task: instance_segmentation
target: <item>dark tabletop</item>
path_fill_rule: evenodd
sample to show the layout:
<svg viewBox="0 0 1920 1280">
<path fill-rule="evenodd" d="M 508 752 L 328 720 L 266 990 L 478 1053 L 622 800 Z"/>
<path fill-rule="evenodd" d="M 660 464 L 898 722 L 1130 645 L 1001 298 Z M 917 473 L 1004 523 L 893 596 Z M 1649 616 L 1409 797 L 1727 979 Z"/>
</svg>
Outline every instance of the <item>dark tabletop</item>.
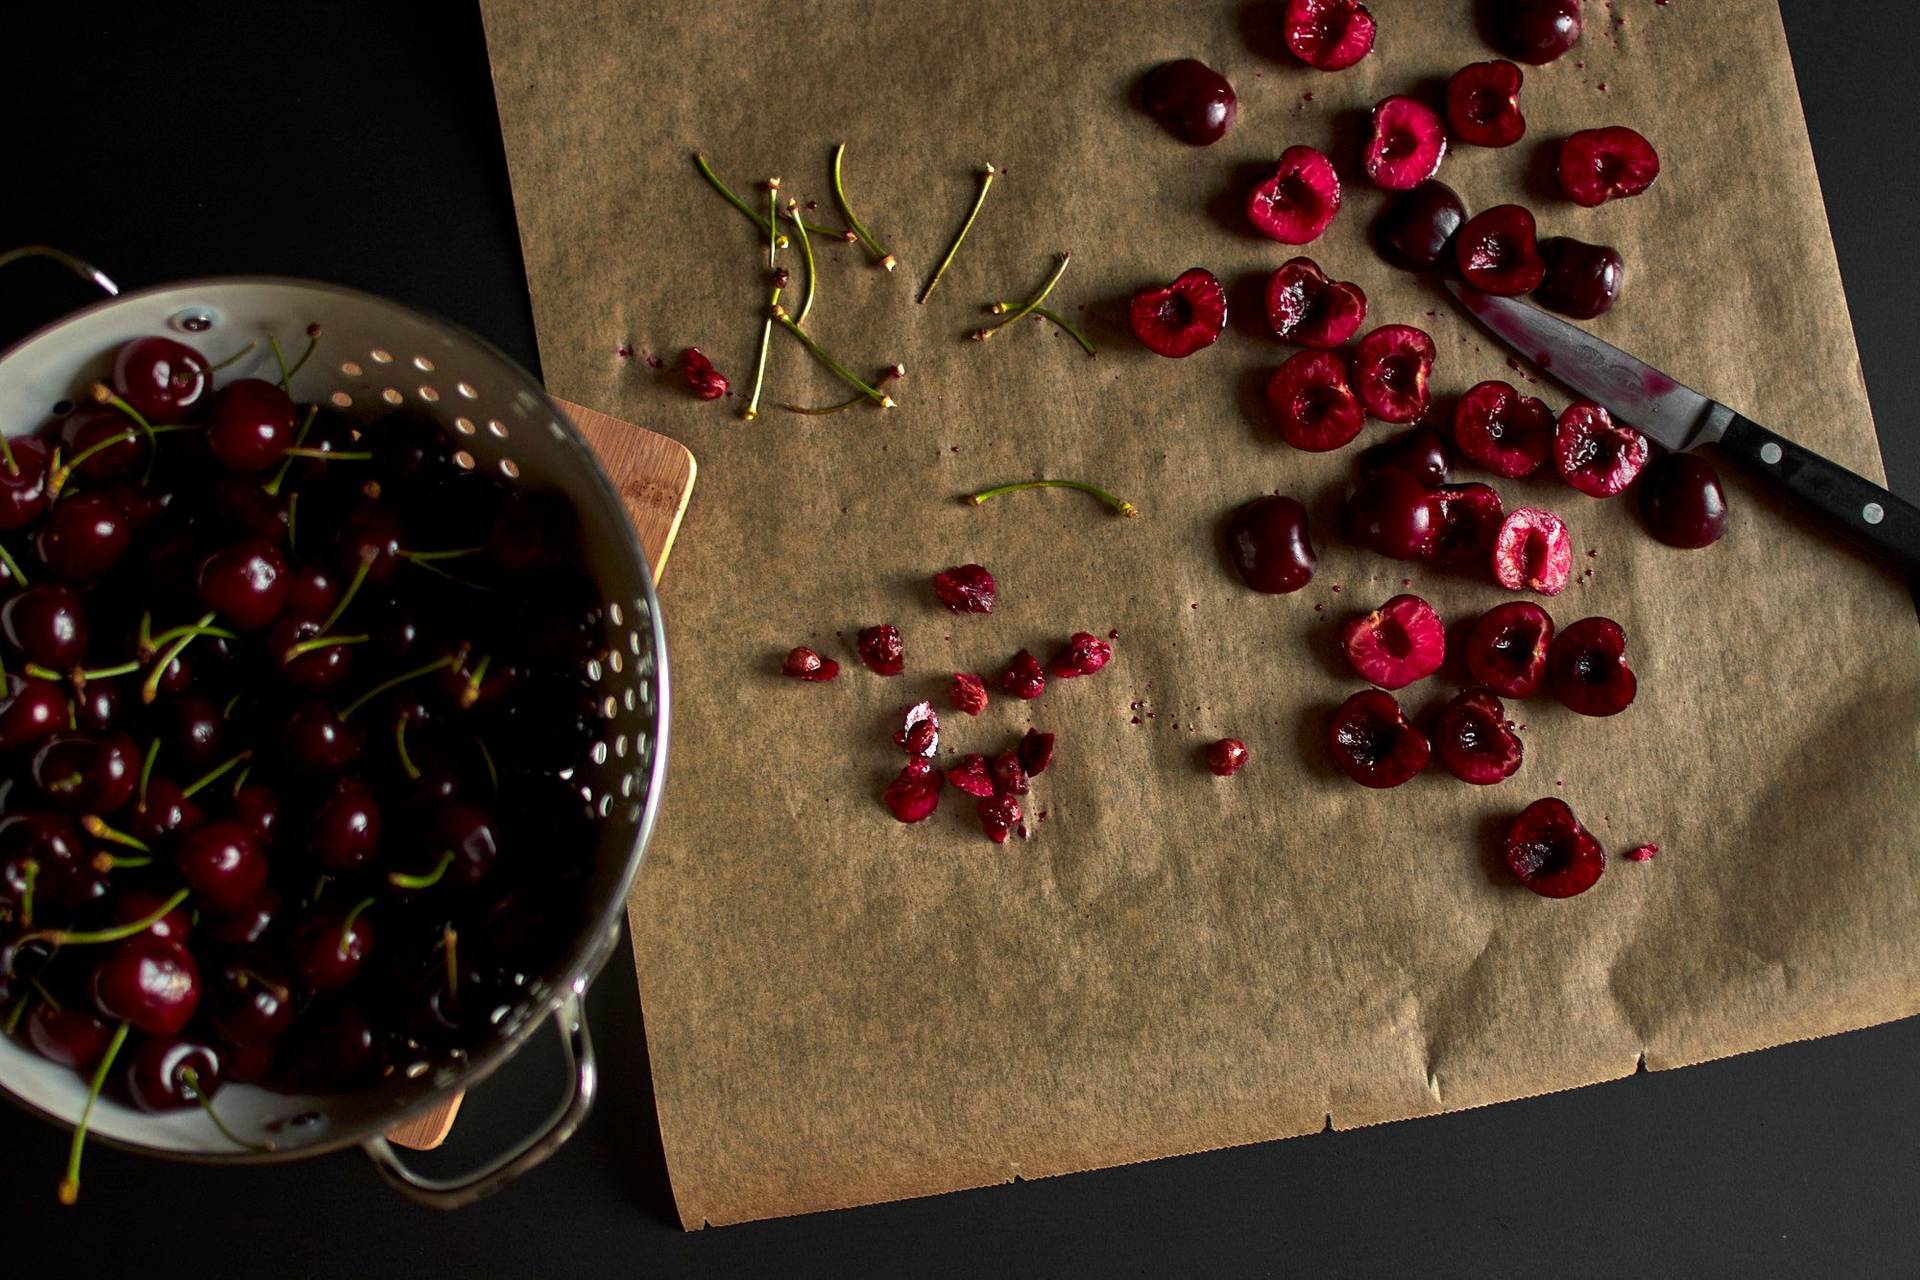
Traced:
<svg viewBox="0 0 1920 1280">
<path fill-rule="evenodd" d="M 91 1151 L 82 1205 L 62 1212 L 53 1200 L 65 1139 L 39 1121 L 0 1105 L 0 1274 L 239 1276 L 524 1275 L 913 1272 L 1798 1273 L 1920 1273 L 1920 1020 L 1480 1111 L 884 1206 L 683 1235 L 673 1217 L 651 1104 L 640 1010 L 624 946 L 592 994 L 607 1090 L 590 1121 L 553 1161 L 483 1206 L 448 1216 L 414 1208 L 385 1188 L 355 1152 L 266 1170 L 208 1170 Z M 128 17 L 69 2 L 0 26 L 0 246 L 47 240 L 92 258 L 127 287 L 236 271 L 305 275 L 356 285 L 451 317 L 539 368 L 480 22 L 470 4 L 368 4 L 148 6 Z M 1920 434 L 1911 429 L 1908 378 L 1920 348 L 1919 101 L 1911 88 L 1920 14 L 1908 0 L 1781 0 L 1893 487 L 1920 498 Z M 450 1144 L 423 1164 L 444 1172 L 481 1159 L 537 1120 L 560 1088 L 558 1054 L 542 1041 L 469 1099 Z M 0 344 L 87 296 L 52 268 L 28 265 L 0 277 Z M 1784 322 L 1753 358 L 1793 359 L 1791 324 Z"/>
</svg>

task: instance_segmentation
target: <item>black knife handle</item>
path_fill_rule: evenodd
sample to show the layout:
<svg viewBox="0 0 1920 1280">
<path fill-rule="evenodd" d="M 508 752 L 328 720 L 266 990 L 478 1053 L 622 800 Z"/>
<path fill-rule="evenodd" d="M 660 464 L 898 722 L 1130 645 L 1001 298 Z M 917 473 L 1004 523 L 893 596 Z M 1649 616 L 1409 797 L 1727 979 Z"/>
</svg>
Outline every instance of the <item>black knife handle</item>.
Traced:
<svg viewBox="0 0 1920 1280">
<path fill-rule="evenodd" d="M 1753 470 L 1767 475 L 1812 508 L 1833 519 L 1855 541 L 1892 559 L 1910 575 L 1920 574 L 1920 509 L 1872 482 L 1736 413 L 1719 443 L 1722 448 L 1749 465 Z"/>
</svg>

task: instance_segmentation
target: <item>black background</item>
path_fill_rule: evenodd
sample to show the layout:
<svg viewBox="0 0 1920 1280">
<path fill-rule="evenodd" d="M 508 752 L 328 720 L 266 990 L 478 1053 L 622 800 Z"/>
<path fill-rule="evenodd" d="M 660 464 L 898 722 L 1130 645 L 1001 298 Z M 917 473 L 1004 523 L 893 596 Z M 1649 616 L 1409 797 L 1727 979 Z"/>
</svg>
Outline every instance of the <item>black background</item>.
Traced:
<svg viewBox="0 0 1920 1280">
<path fill-rule="evenodd" d="M 607 1091 L 587 1126 L 547 1165 L 481 1207 L 443 1216 L 402 1203 L 354 1152 L 269 1170 L 203 1170 L 92 1150 L 82 1205 L 62 1212 L 53 1200 L 65 1138 L 25 1114 L 0 1106 L 0 1271 L 15 1275 L 294 1273 L 358 1278 L 444 1268 L 454 1275 L 963 1272 L 1731 1273 L 1920 1272 L 1920 1020 L 1482 1111 L 827 1215 L 683 1235 L 673 1217 L 646 1078 L 640 1014 L 624 948 L 593 992 Z M 47 240 L 92 258 L 127 287 L 207 274 L 269 272 L 345 281 L 452 317 L 539 368 L 479 17 L 469 4 L 387 4 L 108 9 L 76 5 L 0 30 L 0 246 Z M 1911 51 L 1920 41 L 1920 13 L 1906 0 L 1782 0 L 1797 70 L 1893 487 L 1920 497 L 1920 437 L 1906 427 L 1919 334 L 1920 238 L 1914 230 L 1920 126 Z M 442 1171 L 483 1158 L 533 1121 L 559 1086 L 557 1056 L 543 1042 L 470 1098 L 452 1142 L 426 1164 Z M 0 275 L 0 343 L 88 297 L 54 268 L 27 264 Z M 1752 358 L 1794 360 L 1792 317 L 1781 317 Z"/>
</svg>

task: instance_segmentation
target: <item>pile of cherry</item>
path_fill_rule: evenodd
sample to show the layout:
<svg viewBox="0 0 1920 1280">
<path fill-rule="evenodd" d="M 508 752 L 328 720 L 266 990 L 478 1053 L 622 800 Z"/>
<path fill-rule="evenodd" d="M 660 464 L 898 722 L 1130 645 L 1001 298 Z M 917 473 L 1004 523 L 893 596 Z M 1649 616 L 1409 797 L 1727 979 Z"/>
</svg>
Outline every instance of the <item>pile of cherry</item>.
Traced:
<svg viewBox="0 0 1920 1280">
<path fill-rule="evenodd" d="M 428 418 L 396 412 L 362 429 L 328 408 L 295 404 L 281 379 L 235 378 L 216 388 L 213 367 L 187 345 L 156 336 L 127 343 L 88 403 L 0 451 L 0 1018 L 7 1033 L 144 1111 L 212 1105 L 226 1081 L 295 1091 L 342 1091 L 461 1057 L 531 996 L 530 985 L 580 928 L 596 823 L 578 779 L 601 719 L 584 667 L 601 650 L 599 594 L 581 566 L 577 515 L 562 494 L 512 486 L 479 468 Z M 81 1133 L 62 1196 L 74 1195 Z"/>
<path fill-rule="evenodd" d="M 1333 451 L 1357 438 L 1368 417 L 1413 428 L 1364 452 L 1340 521 L 1347 540 L 1388 557 L 1484 573 L 1507 589 L 1557 596 L 1572 579 L 1573 542 L 1560 516 L 1532 505 L 1511 509 L 1488 483 L 1449 483 L 1456 453 L 1505 480 L 1551 471 L 1579 493 L 1604 500 L 1635 489 L 1646 528 L 1669 546 L 1707 547 L 1725 532 L 1726 498 L 1711 464 L 1690 455 L 1654 455 L 1647 438 L 1594 403 L 1576 401 L 1559 414 L 1504 381 L 1479 382 L 1447 410 L 1436 410 L 1429 386 L 1437 351 L 1430 335 L 1410 325 L 1386 324 L 1358 338 L 1369 308 L 1359 285 L 1331 279 L 1311 258 L 1295 257 L 1274 272 L 1265 294 L 1273 335 L 1301 348 L 1272 374 L 1265 397 L 1279 436 L 1302 451 Z M 1434 753 L 1452 774 L 1474 784 L 1498 783 L 1520 767 L 1521 744 L 1499 698 L 1532 695 L 1544 684 L 1573 711 L 1606 716 L 1624 709 L 1635 693 L 1621 628 L 1609 618 L 1584 618 L 1555 635 L 1547 612 L 1530 602 L 1499 605 L 1474 624 L 1466 657 L 1476 685 L 1444 704 L 1429 735 L 1410 725 L 1390 691 L 1438 670 L 1446 642 L 1440 618 L 1426 602 L 1405 594 L 1346 625 L 1341 639 L 1355 671 L 1379 687 L 1351 696 L 1335 713 L 1327 740 L 1340 767 L 1364 786 L 1395 787 L 1420 771 Z M 1450 143 L 1506 148 L 1525 136 L 1521 67 L 1500 59 L 1460 68 L 1437 105 L 1396 94 L 1376 104 L 1362 165 L 1372 184 L 1396 194 L 1371 227 L 1373 246 L 1389 264 L 1407 271 L 1452 274 L 1487 295 L 1523 296 L 1580 320 L 1612 307 L 1625 282 L 1625 262 L 1616 250 L 1563 237 L 1539 242 L 1531 210 L 1505 203 L 1471 217 L 1457 193 L 1436 179 Z M 1250 225 L 1275 241 L 1298 246 L 1317 240 L 1339 213 L 1343 190 L 1332 159 L 1314 147 L 1292 146 L 1245 200 Z M 1561 800 L 1534 803 L 1511 826 L 1504 853 L 1516 876 L 1538 894 L 1564 898 L 1592 886 L 1604 866 L 1604 852 Z M 1248 502 L 1228 523 L 1228 550 L 1247 586 L 1266 593 L 1296 592 L 1311 580 L 1316 561 L 1303 505 L 1278 494 Z M 1563 195 L 1586 208 L 1647 191 L 1660 173 L 1657 152 L 1639 132 L 1617 125 L 1578 131 L 1560 142 L 1557 173 Z M 1134 296 L 1129 317 L 1133 333 L 1156 354 L 1183 359 L 1213 344 L 1225 329 L 1228 295 L 1213 273 L 1198 268 Z M 1182 141 L 1205 146 L 1225 135 L 1238 110 L 1231 84 L 1200 62 L 1185 60 L 1158 66 L 1141 86 L 1144 107 Z M 1373 50 L 1378 24 L 1359 0 L 1289 0 L 1282 19 L 1287 49 L 1302 63 L 1326 72 L 1353 66 Z M 1490 8 L 1506 52 L 1536 65 L 1561 57 L 1581 36 L 1580 0 L 1501 0 Z M 1221 746 L 1221 773 L 1239 767 Z"/>
<path fill-rule="evenodd" d="M 1020 800 L 1030 792 L 1030 779 L 1046 770 L 1053 758 L 1055 735 L 1030 729 L 1015 743 L 991 757 L 970 752 L 944 772 L 932 763 L 939 741 L 939 718 L 931 702 L 922 701 L 905 709 L 892 741 L 910 757 L 906 765 L 881 796 L 889 811 L 902 823 L 922 822 L 936 811 L 945 785 L 950 784 L 973 799 L 982 829 L 996 843 L 1004 843 L 1010 834 L 1030 835 Z M 1048 678 L 1069 679 L 1096 674 L 1112 660 L 1111 643 L 1086 632 L 1074 633 L 1045 666 L 1026 648 L 1015 654 L 998 680 L 1001 691 L 1025 702 L 1044 694 Z M 992 574 L 980 564 L 965 564 L 932 575 L 934 597 L 952 614 L 991 614 L 998 594 Z M 883 624 L 862 629 L 856 636 L 856 650 L 867 669 L 883 677 L 897 677 L 905 671 L 904 643 L 896 625 Z M 840 664 L 807 647 L 792 649 L 782 664 L 783 675 L 803 681 L 828 682 L 837 678 Z M 953 708 L 971 717 L 978 716 L 990 702 L 985 681 L 978 674 L 955 672 L 947 693 Z"/>
</svg>

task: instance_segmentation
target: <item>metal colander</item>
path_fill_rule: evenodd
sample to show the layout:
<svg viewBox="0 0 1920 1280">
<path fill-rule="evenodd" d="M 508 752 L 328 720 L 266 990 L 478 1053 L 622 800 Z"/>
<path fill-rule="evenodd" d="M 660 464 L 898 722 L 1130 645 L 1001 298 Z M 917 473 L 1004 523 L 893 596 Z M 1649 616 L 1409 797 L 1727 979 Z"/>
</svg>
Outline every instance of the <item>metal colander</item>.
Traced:
<svg viewBox="0 0 1920 1280">
<path fill-rule="evenodd" d="M 508 483 L 563 491 L 579 513 L 588 570 L 603 600 L 604 646 L 585 671 L 600 695 L 604 729 L 576 779 L 600 819 L 583 932 L 532 986 L 530 1001 L 502 1015 L 492 1039 L 461 1062 L 404 1062 L 377 1085 L 346 1094 L 302 1096 L 231 1084 L 219 1093 L 221 1118 L 242 1138 L 274 1149 L 264 1153 L 239 1149 L 198 1109 L 155 1115 L 102 1098 L 91 1133 L 124 1149 L 187 1160 L 230 1163 L 288 1160 L 360 1144 L 387 1179 L 417 1200 L 448 1208 L 477 1199 L 542 1160 L 567 1139 L 592 1105 L 596 1072 L 582 1004 L 586 987 L 617 944 L 622 910 L 657 814 L 667 754 L 668 680 L 664 633 L 649 565 L 614 487 L 582 437 L 525 370 L 485 341 L 450 323 L 355 289 L 295 279 L 243 277 L 205 279 L 123 293 L 100 271 L 57 250 L 35 246 L 0 254 L 0 267 L 30 255 L 55 260 L 112 296 L 50 324 L 0 353 L 0 427 L 10 436 L 31 432 L 85 397 L 88 386 L 107 377 L 114 350 L 131 338 L 163 333 L 218 361 L 253 342 L 255 348 L 219 376 L 278 378 L 266 338 L 303 350 L 307 325 L 320 325 L 317 350 L 291 382 L 295 401 L 328 404 L 363 427 L 399 406 L 437 419 L 454 440 L 458 465 L 497 471 Z M 549 1018 L 559 1030 L 572 1073 L 568 1095 L 539 1131 L 488 1165 L 454 1181 L 426 1179 L 406 1168 L 383 1136 L 392 1127 L 487 1077 Z M 0 1088 L 28 1108 L 68 1127 L 78 1121 L 87 1089 L 78 1075 L 0 1037 Z"/>
</svg>

